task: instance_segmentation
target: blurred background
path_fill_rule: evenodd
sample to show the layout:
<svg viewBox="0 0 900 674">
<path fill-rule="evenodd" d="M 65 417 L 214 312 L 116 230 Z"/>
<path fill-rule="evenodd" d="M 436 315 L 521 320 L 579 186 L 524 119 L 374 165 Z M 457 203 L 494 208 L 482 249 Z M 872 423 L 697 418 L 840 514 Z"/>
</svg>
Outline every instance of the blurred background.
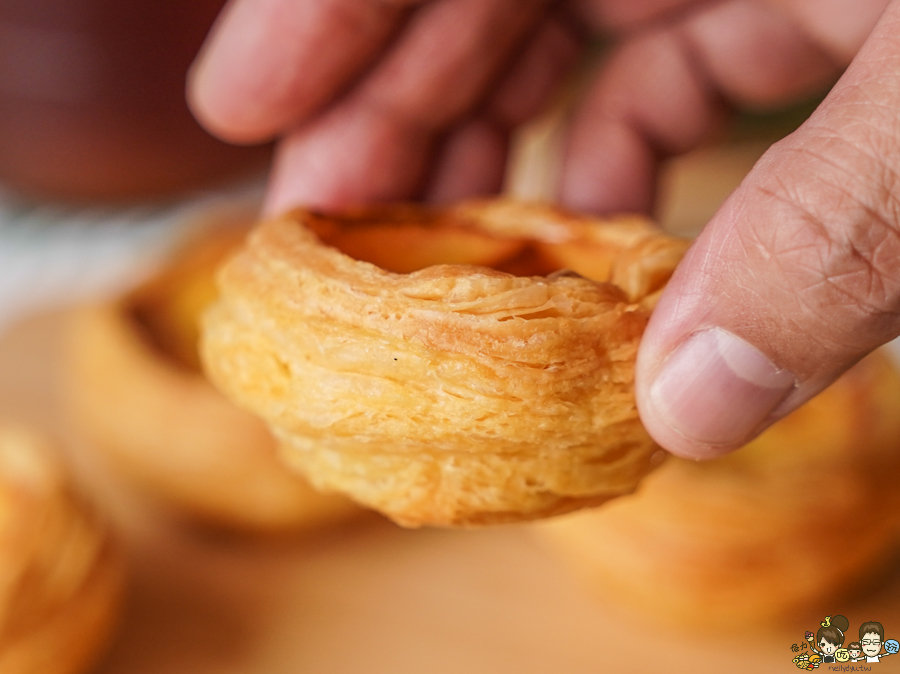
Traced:
<svg viewBox="0 0 900 674">
<path fill-rule="evenodd" d="M 803 637 L 828 615 L 847 615 L 853 631 L 865 619 L 883 622 L 888 638 L 900 635 L 900 509 L 892 480 L 900 457 L 899 377 L 888 358 L 867 362 L 822 403 L 729 460 L 706 469 L 671 461 L 636 494 L 611 508 L 546 524 L 465 531 L 405 530 L 345 503 L 319 501 L 280 473 L 265 432 L 217 398 L 192 360 L 196 316 L 210 298 L 213 265 L 230 249 L 213 231 L 246 232 L 261 198 L 271 147 L 229 147 L 199 128 L 184 104 L 184 75 L 222 4 L 219 0 L 137 2 L 44 0 L 1 0 L 0 5 L 0 426 L 29 427 L 64 478 L 38 490 L 32 473 L 11 471 L 0 483 L 0 499 L 36 533 L 27 538 L 8 521 L 0 524 L 5 550 L 0 556 L 0 611 L 0 671 L 114 674 L 344 672 L 657 672 L 756 671 L 761 667 L 807 667 L 791 660 L 809 650 Z M 812 99 L 787 109 L 742 115 L 727 137 L 666 164 L 661 178 L 657 220 L 671 232 L 693 237 L 770 144 L 798 127 L 818 102 Z M 569 97 L 516 133 L 506 192 L 527 199 L 551 199 Z M 60 521 L 45 504 L 68 489 L 83 495 L 60 506 L 72 522 L 107 522 L 88 553 L 40 577 L 59 602 L 23 602 Z M 42 628 L 55 620 L 93 625 L 90 637 L 64 637 L 91 648 L 54 650 Z M 0 437 L 0 455 L 30 455 L 32 443 Z M 88 621 L 70 606 L 86 606 L 89 591 L 104 618 Z M 106 591 L 92 591 L 102 570 Z M 42 636 L 24 638 L 24 623 Z M 900 671 L 891 658 L 877 667 Z M 260 488 L 243 490 L 251 474 Z M 55 653 L 50 661 L 26 653 Z"/>
</svg>

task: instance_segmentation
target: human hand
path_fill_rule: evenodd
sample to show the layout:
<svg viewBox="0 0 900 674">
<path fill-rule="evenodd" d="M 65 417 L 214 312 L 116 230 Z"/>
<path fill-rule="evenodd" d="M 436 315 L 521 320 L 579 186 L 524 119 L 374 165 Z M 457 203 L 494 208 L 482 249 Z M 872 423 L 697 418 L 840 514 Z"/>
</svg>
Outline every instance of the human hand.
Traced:
<svg viewBox="0 0 900 674">
<path fill-rule="evenodd" d="M 509 130 L 536 113 L 577 58 L 582 41 L 572 23 L 545 0 L 234 0 L 224 13 L 193 69 L 188 97 L 199 120 L 225 140 L 253 142 L 281 136 L 265 209 L 276 212 L 299 203 L 323 207 L 355 202 L 420 198 L 447 200 L 498 191 L 502 182 Z"/>
<path fill-rule="evenodd" d="M 655 310 L 641 344 L 636 381 L 638 403 L 644 425 L 662 446 L 685 457 L 709 458 L 736 448 L 822 390 L 861 357 L 900 333 L 900 179 L 900 1 L 892 1 L 847 70 L 819 108 L 799 130 L 770 149 L 712 219 L 676 271 Z M 844 10 L 871 9 L 872 3 L 844 3 Z"/>
<path fill-rule="evenodd" d="M 588 211 L 649 209 L 658 160 L 700 144 L 722 124 L 730 105 L 780 103 L 813 90 L 836 76 L 868 36 L 887 1 L 822 0 L 574 0 L 568 3 L 528 0 L 233 0 L 194 70 L 189 94 L 196 114 L 212 130 L 229 140 L 252 142 L 283 135 L 267 199 L 267 210 L 278 211 L 297 203 L 323 207 L 356 201 L 411 198 L 450 199 L 498 190 L 502 179 L 508 130 L 537 111 L 576 58 L 587 30 L 610 31 L 625 37 L 573 118 L 561 185 L 562 202 Z M 645 425 L 664 447 L 687 456 L 712 456 L 739 445 L 826 386 L 862 354 L 896 334 L 897 289 L 884 266 L 896 257 L 898 208 L 891 190 L 897 163 L 883 150 L 900 140 L 897 120 L 900 54 L 892 41 L 900 15 L 896 0 L 858 58 L 814 117 L 798 132 L 772 149 L 710 224 L 669 284 L 645 336 L 638 365 L 638 402 Z M 744 375 L 730 376 L 729 361 Z"/>
</svg>

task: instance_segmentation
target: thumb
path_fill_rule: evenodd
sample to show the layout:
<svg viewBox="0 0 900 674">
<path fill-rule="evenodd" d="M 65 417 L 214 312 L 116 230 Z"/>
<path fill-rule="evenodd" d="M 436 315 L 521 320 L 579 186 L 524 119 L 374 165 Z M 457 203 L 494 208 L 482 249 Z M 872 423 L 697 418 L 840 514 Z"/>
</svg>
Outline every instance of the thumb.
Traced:
<svg viewBox="0 0 900 674">
<path fill-rule="evenodd" d="M 894 0 L 847 71 L 814 115 L 798 131 L 771 148 L 706 227 L 677 270 L 655 310 L 641 344 L 636 375 L 638 405 L 643 423 L 657 442 L 674 453 L 691 458 L 709 458 L 741 446 L 773 422 L 817 394 L 866 353 L 900 334 L 900 39 L 900 0 Z"/>
</svg>

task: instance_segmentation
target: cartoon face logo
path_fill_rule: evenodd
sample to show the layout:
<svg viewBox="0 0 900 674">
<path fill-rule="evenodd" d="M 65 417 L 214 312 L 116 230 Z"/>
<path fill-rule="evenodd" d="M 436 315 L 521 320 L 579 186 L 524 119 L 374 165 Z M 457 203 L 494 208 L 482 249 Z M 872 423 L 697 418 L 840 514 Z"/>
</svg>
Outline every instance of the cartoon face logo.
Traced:
<svg viewBox="0 0 900 674">
<path fill-rule="evenodd" d="M 861 640 L 862 649 L 865 654 L 870 657 L 876 656 L 880 652 L 882 644 L 881 639 L 876 633 L 867 633 Z"/>
<path fill-rule="evenodd" d="M 850 659 L 850 655 L 847 649 L 841 648 L 836 651 L 835 652 L 834 656 L 837 662 L 846 662 Z"/>
<path fill-rule="evenodd" d="M 888 639 L 884 644 L 885 649 L 888 653 L 892 654 L 896 654 L 900 649 L 900 642 L 893 639 Z"/>
<path fill-rule="evenodd" d="M 833 654 L 837 649 L 839 645 L 828 642 L 823 636 L 818 645 L 820 650 L 827 655 Z"/>
</svg>

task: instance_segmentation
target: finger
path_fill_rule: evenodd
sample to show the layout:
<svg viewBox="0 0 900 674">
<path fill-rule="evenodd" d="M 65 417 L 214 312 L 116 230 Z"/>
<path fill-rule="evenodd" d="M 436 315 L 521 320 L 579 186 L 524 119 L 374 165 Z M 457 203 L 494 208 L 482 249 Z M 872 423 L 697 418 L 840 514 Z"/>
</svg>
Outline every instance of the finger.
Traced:
<svg viewBox="0 0 900 674">
<path fill-rule="evenodd" d="M 284 138 L 276 150 L 263 211 L 270 216 L 299 205 L 320 208 L 328 208 L 374 201 L 402 200 L 411 198 L 421 193 L 437 138 L 434 131 L 410 124 L 402 119 L 360 105 L 342 105 Z"/>
<path fill-rule="evenodd" d="M 887 4 L 888 0 L 868 0 L 864 3 L 857 0 L 771 0 L 784 12 L 794 17 L 813 41 L 823 46 L 841 62 L 849 63 L 871 31 Z M 611 31 L 635 31 L 654 23 L 658 24 L 675 22 L 690 12 L 694 12 L 706 5 L 711 6 L 718 0 L 571 0 L 570 10 L 578 19 L 598 32 Z"/>
<path fill-rule="evenodd" d="M 596 31 L 623 30 L 634 30 L 649 23 L 663 23 L 681 14 L 704 4 L 710 4 L 716 0 L 573 0 L 570 6 L 573 14 Z"/>
<path fill-rule="evenodd" d="M 435 162 L 436 168 L 424 193 L 428 200 L 442 202 L 496 193 L 502 189 L 506 166 L 510 130 L 541 112 L 576 62 L 583 48 L 583 37 L 557 16 L 551 16 L 542 25 L 514 65 L 495 87 L 482 115 L 453 131 L 443 143 Z"/>
<path fill-rule="evenodd" d="M 711 221 L 675 273 L 656 308 L 642 342 L 637 367 L 637 398 L 642 420 L 652 436 L 666 448 L 685 457 L 711 457 L 739 446 L 817 393 L 870 350 L 900 334 L 900 78 L 900 2 L 894 0 L 858 56 L 818 110 L 802 128 L 771 149 Z"/>
<path fill-rule="evenodd" d="M 856 0 L 779 0 L 780 7 L 794 18 L 815 43 L 820 44 L 838 63 L 845 64 L 850 62 L 872 30 L 888 4 L 888 0 L 869 0 L 863 3 Z"/>
<path fill-rule="evenodd" d="M 573 117 L 567 140 L 561 179 L 561 201 L 568 206 L 585 211 L 647 211 L 651 207 L 658 161 L 666 154 L 682 151 L 701 142 L 719 126 L 726 111 L 703 71 L 694 64 L 683 38 L 672 29 L 651 32 L 624 45 L 588 92 Z"/>
<path fill-rule="evenodd" d="M 513 128 L 527 121 L 541 112 L 575 66 L 584 51 L 586 36 L 562 16 L 551 14 L 541 25 L 513 66 L 496 86 L 486 106 L 488 115 L 506 128 Z"/>
<path fill-rule="evenodd" d="M 300 126 L 285 138 L 277 156 L 267 202 L 268 209 L 278 210 L 299 204 L 327 207 L 352 202 L 414 198 L 424 189 L 435 150 L 446 132 L 484 103 L 492 83 L 503 75 L 544 13 L 544 0 L 441 0 L 420 10 L 408 25 L 405 33 L 356 89 L 320 116 Z"/>
<path fill-rule="evenodd" d="M 502 187 L 508 147 L 508 132 L 486 118 L 478 118 L 465 124 L 451 134 L 442 145 L 433 175 L 425 192 L 425 198 L 429 201 L 440 203 L 498 193 Z"/>
<path fill-rule="evenodd" d="M 399 118 L 405 118 L 430 129 L 446 129 L 486 98 L 488 88 L 504 73 L 544 16 L 548 0 L 440 0 L 421 9 L 411 20 L 404 35 L 359 87 L 358 97 L 361 103 Z"/>
<path fill-rule="evenodd" d="M 574 65 L 583 49 L 583 37 L 558 16 L 551 16 L 542 26 L 513 66 L 494 89 L 482 116 L 465 124 L 453 132 L 443 143 L 437 159 L 435 171 L 425 192 L 427 200 L 443 202 L 496 193 L 502 189 L 506 168 L 510 130 L 541 112 Z"/>
<path fill-rule="evenodd" d="M 562 177 L 561 199 L 572 207 L 593 211 L 650 210 L 654 191 L 653 181 L 660 159 L 694 148 L 719 130 L 727 114 L 725 98 L 736 104 L 782 102 L 825 83 L 838 71 L 830 56 L 806 37 L 793 18 L 767 4 L 743 0 L 731 0 L 704 10 L 674 26 L 646 31 L 623 46 L 595 82 L 573 121 Z"/>
<path fill-rule="evenodd" d="M 233 142 L 254 142 L 268 139 L 334 97 L 363 66 L 386 46 L 406 15 L 405 6 L 417 4 L 415 0 L 232 0 L 218 19 L 192 69 L 189 78 L 188 99 L 195 116 L 212 132 Z"/>
<path fill-rule="evenodd" d="M 699 13 L 684 23 L 685 36 L 698 63 L 727 99 L 740 107 L 761 108 L 774 106 L 809 96 L 837 75 L 846 62 L 837 63 L 835 56 L 822 45 L 813 41 L 795 17 L 780 8 L 771 8 L 757 0 L 732 0 Z"/>
</svg>

